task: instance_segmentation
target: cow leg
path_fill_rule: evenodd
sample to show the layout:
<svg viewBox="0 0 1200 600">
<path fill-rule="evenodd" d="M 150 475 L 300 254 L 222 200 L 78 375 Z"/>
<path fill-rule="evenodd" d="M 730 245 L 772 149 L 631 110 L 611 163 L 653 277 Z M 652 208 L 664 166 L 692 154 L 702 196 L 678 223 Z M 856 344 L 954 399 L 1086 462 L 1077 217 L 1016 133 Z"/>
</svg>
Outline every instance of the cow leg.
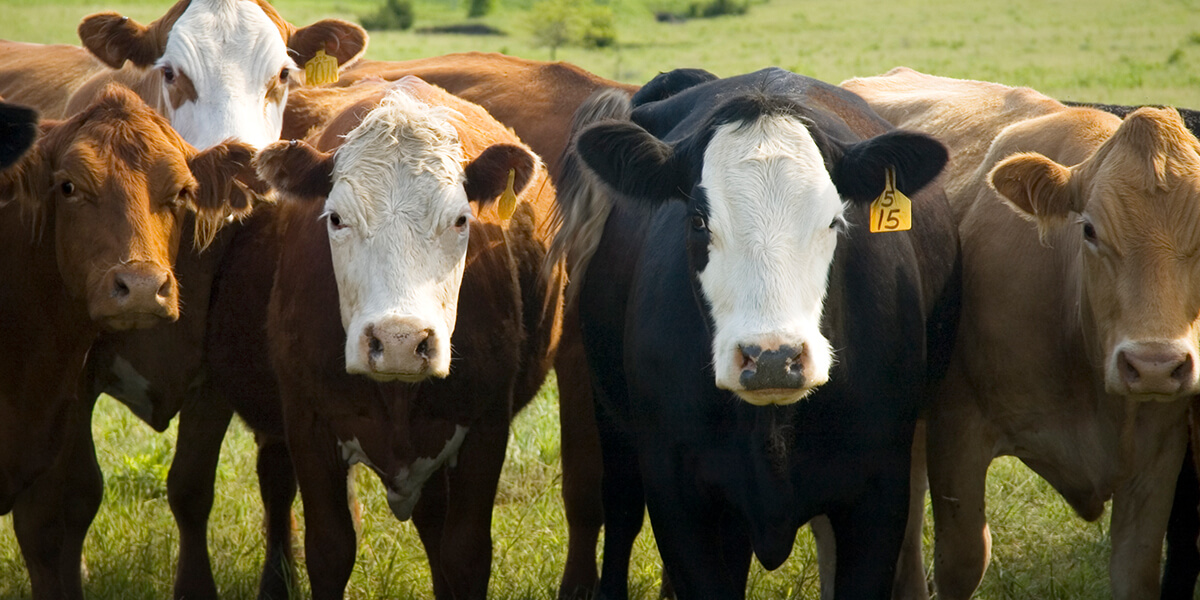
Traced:
<svg viewBox="0 0 1200 600">
<path fill-rule="evenodd" d="M 442 543 L 447 511 L 447 497 L 448 477 L 446 467 L 432 474 L 422 488 L 420 498 L 413 510 L 412 519 L 424 547 L 430 566 L 435 598 L 445 598 L 450 596 L 450 587 L 444 576 L 445 572 L 442 563 Z"/>
<path fill-rule="evenodd" d="M 486 599 L 490 572 L 492 553 L 491 527 L 492 509 L 505 456 L 508 436 L 508 419 L 494 415 L 484 421 L 474 423 L 460 450 L 456 466 L 450 469 L 446 520 L 442 537 L 441 558 L 442 570 L 451 592 L 446 598 L 461 599 Z"/>
<path fill-rule="evenodd" d="M 885 600 L 891 597 L 897 562 L 906 531 L 910 490 L 908 461 L 906 456 L 880 465 L 881 474 L 856 503 L 836 507 L 827 514 L 834 533 L 836 564 L 834 576 L 834 598 L 873 599 Z"/>
<path fill-rule="evenodd" d="M 273 436 L 260 436 L 257 469 L 264 510 L 264 518 L 267 540 L 266 557 L 258 594 L 260 600 L 276 600 L 288 598 L 288 590 L 294 587 L 295 579 L 292 551 L 292 535 L 293 525 L 291 508 L 297 492 L 297 485 L 290 457 L 284 440 Z"/>
<path fill-rule="evenodd" d="M 928 600 L 929 592 L 924 567 L 922 548 L 925 507 L 925 498 L 928 487 L 928 479 L 926 461 L 926 446 L 925 421 L 917 422 L 913 440 L 910 471 L 910 489 L 907 525 L 897 567 L 892 596 L 893 600 Z"/>
<path fill-rule="evenodd" d="M 1111 523 L 1112 554 L 1110 560 L 1110 581 L 1114 600 L 1128 600 L 1153 597 L 1159 594 L 1159 572 L 1163 541 L 1174 495 L 1173 485 L 1177 478 L 1186 447 L 1186 429 L 1181 425 L 1167 433 L 1151 460 L 1146 461 L 1126 483 L 1117 489 L 1113 496 Z"/>
<path fill-rule="evenodd" d="M 643 472 L 650 474 L 645 481 L 646 503 L 663 563 L 677 597 L 686 600 L 696 598 L 721 599 L 744 599 L 752 551 L 748 536 L 730 516 L 695 497 L 693 484 L 674 461 L 665 458 L 669 453 L 650 452 L 643 463 Z"/>
<path fill-rule="evenodd" d="M 568 529 L 568 551 L 558 596 L 559 600 L 589 597 L 598 582 L 596 551 L 600 530 L 604 521 L 601 486 L 603 467 L 589 372 L 580 335 L 577 305 L 573 302 L 564 315 L 563 330 L 555 361 L 559 392 L 562 470 L 562 491 Z"/>
<path fill-rule="evenodd" d="M 305 554 L 313 600 L 341 599 L 354 566 L 357 540 L 348 497 L 348 465 L 340 459 L 334 436 L 327 431 L 319 429 L 311 415 L 298 426 L 296 416 L 288 415 L 287 432 L 288 448 L 292 458 L 304 508 Z M 285 401 L 285 414 L 289 402 Z"/>
<path fill-rule="evenodd" d="M 927 489 L 927 473 L 925 455 L 925 421 L 919 421 L 914 436 L 910 474 L 910 491 L 907 526 L 897 565 L 892 594 L 893 600 L 927 600 L 929 596 L 924 570 L 922 551 L 924 500 Z M 836 543 L 831 523 L 825 515 L 819 515 L 809 522 L 817 545 L 821 600 L 833 600 L 836 569 Z"/>
<path fill-rule="evenodd" d="M 1200 504 L 1200 483 L 1197 479 L 1192 447 L 1189 443 L 1178 477 L 1166 534 L 1167 546 L 1160 600 L 1189 600 L 1193 598 L 1196 581 L 1200 573 L 1200 552 L 1197 548 L 1197 540 L 1200 535 L 1200 515 L 1196 509 Z"/>
<path fill-rule="evenodd" d="M 598 591 L 599 598 L 610 600 L 624 600 L 628 598 L 629 565 L 633 546 L 642 526 L 645 512 L 645 498 L 636 450 L 629 439 L 617 428 L 601 404 L 597 403 L 596 411 L 603 461 L 602 491 L 605 535 L 603 561 Z"/>
<path fill-rule="evenodd" d="M 32 486 L 19 496 L 13 508 L 14 530 L 29 572 L 34 600 L 48 598 L 74 600 L 83 598 L 81 563 L 83 545 L 86 535 L 102 501 L 103 477 L 96 460 L 90 425 L 91 410 L 94 400 L 71 402 L 65 446 L 53 467 L 36 480 Z"/>
<path fill-rule="evenodd" d="M 169 504 L 179 530 L 179 557 L 174 586 L 174 597 L 178 599 L 215 599 L 217 595 L 207 545 L 207 525 L 213 502 L 215 480 L 221 445 L 233 414 L 232 410 L 222 399 L 202 392 L 189 395 L 181 408 L 175 455 L 168 474 L 167 487 Z"/>
<path fill-rule="evenodd" d="M 965 600 L 971 597 L 981 581 L 989 561 L 991 541 L 985 513 L 985 494 L 987 469 L 992 459 L 995 438 L 988 430 L 960 373 L 952 366 L 937 400 L 938 404 L 930 412 L 927 422 L 927 463 L 935 531 L 935 580 L 938 597 L 943 600 Z"/>
</svg>

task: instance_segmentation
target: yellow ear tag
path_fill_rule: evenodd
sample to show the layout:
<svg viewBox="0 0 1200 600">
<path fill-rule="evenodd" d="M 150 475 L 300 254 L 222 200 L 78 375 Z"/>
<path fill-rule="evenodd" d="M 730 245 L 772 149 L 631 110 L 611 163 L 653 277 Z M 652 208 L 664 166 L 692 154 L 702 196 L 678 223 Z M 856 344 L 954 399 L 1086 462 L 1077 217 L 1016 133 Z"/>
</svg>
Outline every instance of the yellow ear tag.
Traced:
<svg viewBox="0 0 1200 600">
<path fill-rule="evenodd" d="M 305 71 L 306 83 L 309 85 L 321 85 L 336 82 L 338 79 L 338 66 L 337 59 L 326 54 L 324 50 L 318 50 L 315 56 L 305 64 Z"/>
<path fill-rule="evenodd" d="M 879 232 L 906 231 L 911 229 L 912 212 L 910 199 L 896 188 L 894 170 L 890 167 L 886 172 L 886 179 L 884 191 L 870 206 L 870 232 L 875 233 Z"/>
<path fill-rule="evenodd" d="M 514 189 L 515 169 L 510 169 L 508 176 L 507 185 L 499 200 L 498 211 L 499 216 L 504 220 L 508 220 L 515 212 L 517 202 L 517 198 Z"/>
</svg>

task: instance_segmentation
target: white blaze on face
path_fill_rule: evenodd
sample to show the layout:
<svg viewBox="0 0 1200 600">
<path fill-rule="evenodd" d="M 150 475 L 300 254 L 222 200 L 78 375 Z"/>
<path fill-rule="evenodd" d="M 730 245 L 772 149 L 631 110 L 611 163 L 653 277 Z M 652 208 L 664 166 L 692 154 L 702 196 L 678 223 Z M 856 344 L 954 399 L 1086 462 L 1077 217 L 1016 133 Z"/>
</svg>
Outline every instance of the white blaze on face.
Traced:
<svg viewBox="0 0 1200 600">
<path fill-rule="evenodd" d="M 792 403 L 827 381 L 832 358 L 831 346 L 818 329 L 838 232 L 830 225 L 841 219 L 843 204 L 809 131 L 797 118 L 765 117 L 751 123 L 721 125 L 714 134 L 705 152 L 702 180 L 708 203 L 709 259 L 699 278 L 703 293 L 711 308 L 714 325 L 713 356 L 717 386 L 734 392 L 752 404 Z"/>
<path fill-rule="evenodd" d="M 346 332 L 346 371 L 380 380 L 418 381 L 430 377 L 446 377 L 450 370 L 450 338 L 455 326 L 458 294 L 465 266 L 471 211 L 463 185 L 463 151 L 456 131 L 449 120 L 454 111 L 443 107 L 431 107 L 396 89 L 347 136 L 345 144 L 337 151 L 332 190 L 326 202 L 326 216 L 343 326 Z"/>
<path fill-rule="evenodd" d="M 289 73 L 298 67 L 289 56 L 280 30 L 254 1 L 242 0 L 193 0 L 171 29 L 163 55 L 155 65 L 163 72 L 164 99 L 172 126 L 188 142 L 199 149 L 211 147 L 230 137 L 260 148 L 279 139 L 287 96 L 287 76 L 281 77 L 286 69 Z"/>
</svg>

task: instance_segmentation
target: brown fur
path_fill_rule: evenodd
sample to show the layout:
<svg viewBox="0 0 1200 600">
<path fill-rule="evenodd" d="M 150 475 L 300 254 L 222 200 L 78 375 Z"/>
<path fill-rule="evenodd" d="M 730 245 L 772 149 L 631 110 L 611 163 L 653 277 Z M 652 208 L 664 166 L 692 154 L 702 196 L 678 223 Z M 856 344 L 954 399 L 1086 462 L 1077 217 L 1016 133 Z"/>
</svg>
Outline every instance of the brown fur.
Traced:
<svg viewBox="0 0 1200 600">
<path fill-rule="evenodd" d="M 988 83 L 946 79 L 899 68 L 881 77 L 856 79 L 843 83 L 894 124 L 939 135 L 952 151 L 946 190 L 960 220 L 964 268 L 963 310 L 956 353 L 947 380 L 929 412 L 928 459 L 937 541 L 936 577 L 940 598 L 965 598 L 975 590 L 988 561 L 988 535 L 983 515 L 983 481 L 993 454 L 1015 454 L 1049 481 L 1085 519 L 1099 518 L 1108 499 L 1113 499 L 1111 584 L 1114 598 L 1156 597 L 1161 545 L 1175 480 L 1186 441 L 1185 415 L 1189 398 L 1123 396 L 1110 391 L 1114 347 L 1123 340 L 1186 340 L 1194 348 L 1200 329 L 1200 174 L 1199 147 L 1174 110 L 1142 109 L 1123 122 L 1104 112 L 1066 107 L 1031 90 Z M 1084 243 L 1085 218 L 1098 250 Z"/>
<path fill-rule="evenodd" d="M 164 120 L 128 91 L 117 88 L 105 91 L 95 104 L 71 119 L 48 127 L 36 146 L 11 169 L 0 172 L 0 239 L 5 247 L 0 254 L 0 266 L 7 283 L 0 292 L 0 335 L 5 341 L 0 350 L 0 419 L 7 427 L 0 439 L 0 514 L 12 510 L 24 525 L 16 529 L 30 572 L 35 598 L 79 595 L 79 567 L 59 559 L 59 552 L 78 552 L 83 536 L 40 528 L 61 515 L 46 515 L 58 504 L 48 503 L 67 483 L 56 473 L 57 464 L 78 459 L 73 441 L 87 420 L 75 411 L 76 387 L 90 345 L 103 327 L 141 327 L 178 317 L 177 291 L 171 271 L 186 214 L 181 196 L 200 192 L 187 162 L 197 154 L 173 133 Z M 131 314 L 106 306 L 112 299 L 110 273 L 138 276 L 158 272 L 168 284 L 156 292 L 168 295 L 160 314 L 152 320 L 138 314 L 146 305 L 130 306 Z M 73 487 L 85 504 L 99 498 Z M 40 218 L 36 232 L 31 206 Z"/>
</svg>

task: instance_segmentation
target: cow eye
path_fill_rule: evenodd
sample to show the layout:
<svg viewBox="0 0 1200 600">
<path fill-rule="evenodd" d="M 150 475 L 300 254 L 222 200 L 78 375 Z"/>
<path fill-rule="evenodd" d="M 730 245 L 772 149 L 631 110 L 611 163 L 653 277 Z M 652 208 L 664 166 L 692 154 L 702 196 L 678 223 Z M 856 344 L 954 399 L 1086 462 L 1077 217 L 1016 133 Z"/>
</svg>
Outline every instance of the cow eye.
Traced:
<svg viewBox="0 0 1200 600">
<path fill-rule="evenodd" d="M 63 195 L 68 197 L 72 195 L 75 191 L 75 187 L 73 183 L 69 181 L 63 181 L 61 185 L 60 184 L 60 189 Z"/>
<path fill-rule="evenodd" d="M 345 227 L 345 226 L 339 214 L 335 212 L 329 212 L 328 215 L 328 220 L 330 227 L 336 230 L 339 230 Z"/>
<path fill-rule="evenodd" d="M 164 65 L 162 68 L 162 74 L 164 81 L 168 84 L 173 84 L 175 81 L 175 72 L 173 68 L 169 65 Z"/>
<path fill-rule="evenodd" d="M 693 215 L 691 218 L 691 225 L 692 229 L 698 232 L 702 232 L 707 230 L 707 225 L 704 218 L 700 215 Z"/>
<path fill-rule="evenodd" d="M 290 71 L 288 67 L 284 67 L 281 71 L 279 75 L 279 81 L 282 83 L 287 83 L 290 75 Z"/>
<path fill-rule="evenodd" d="M 465 215 L 460 215 L 454 223 L 455 227 L 460 229 L 466 226 L 469 218 Z"/>
<path fill-rule="evenodd" d="M 1090 243 L 1095 244 L 1097 240 L 1097 236 L 1096 231 L 1093 225 L 1087 221 L 1083 221 L 1083 233 L 1085 240 Z"/>
</svg>

